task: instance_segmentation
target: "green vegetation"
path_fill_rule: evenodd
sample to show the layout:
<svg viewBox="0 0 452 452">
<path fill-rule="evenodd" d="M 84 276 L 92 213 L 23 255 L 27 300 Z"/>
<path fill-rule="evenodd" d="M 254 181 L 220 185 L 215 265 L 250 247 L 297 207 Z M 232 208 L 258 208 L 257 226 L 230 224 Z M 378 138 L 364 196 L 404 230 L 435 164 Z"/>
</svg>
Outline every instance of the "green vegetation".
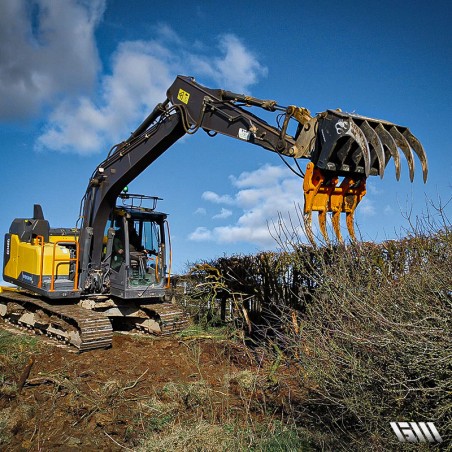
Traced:
<svg viewBox="0 0 452 452">
<path fill-rule="evenodd" d="M 17 382 L 21 373 L 24 369 L 31 355 L 39 349 L 39 345 L 38 341 L 35 337 L 31 337 L 27 335 L 20 335 L 11 333 L 5 330 L 0 330 L 0 397 L 13 397 L 17 391 Z"/>
<path fill-rule="evenodd" d="M 3 408 L 5 404 L 17 397 L 19 388 L 18 387 L 20 376 L 26 366 L 31 354 L 37 351 L 39 347 L 38 342 L 36 338 L 23 335 L 16 335 L 4 330 L 0 330 L 0 403 L 3 403 L 0 407 L 0 448 L 5 447 L 11 440 L 13 433 L 21 424 L 23 419 L 28 416 L 31 411 L 31 407 L 25 404 L 19 407 L 7 406 Z"/>
</svg>

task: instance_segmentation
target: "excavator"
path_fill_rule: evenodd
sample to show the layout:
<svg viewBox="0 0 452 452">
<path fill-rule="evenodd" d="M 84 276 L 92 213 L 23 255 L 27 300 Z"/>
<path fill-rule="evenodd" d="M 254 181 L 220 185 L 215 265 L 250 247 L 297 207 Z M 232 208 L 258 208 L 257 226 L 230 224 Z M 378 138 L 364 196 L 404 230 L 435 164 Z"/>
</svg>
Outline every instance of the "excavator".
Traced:
<svg viewBox="0 0 452 452">
<path fill-rule="evenodd" d="M 318 212 L 319 229 L 325 239 L 329 241 L 326 224 L 328 213 L 338 241 L 343 242 L 339 219 L 344 213 L 350 241 L 356 240 L 354 230 L 354 213 L 366 190 L 366 181 L 369 176 L 383 176 L 388 162 L 393 159 L 397 180 L 401 171 L 401 150 L 407 162 L 411 181 L 414 177 L 414 152 L 420 161 L 425 183 L 428 171 L 426 154 L 420 142 L 407 128 L 385 121 L 335 110 L 327 110 L 314 116 L 304 107 L 282 106 L 273 100 L 261 99 L 220 89 L 211 89 L 198 84 L 193 77 L 178 76 L 168 90 L 166 99 L 158 104 L 127 140 L 113 146 L 104 161 L 99 164 L 91 176 L 80 206 L 80 216 L 75 228 L 52 228 L 44 216 L 41 205 L 35 204 L 32 217 L 14 219 L 4 241 L 3 279 L 13 287 L 0 287 L 0 314 L 4 320 L 63 341 L 74 346 L 81 351 L 111 346 L 113 330 L 132 329 L 151 334 L 173 334 L 188 323 L 184 312 L 167 299 L 171 269 L 171 245 L 166 214 L 157 210 L 159 198 L 129 193 L 125 187 L 182 137 L 203 130 L 212 137 L 219 133 L 263 148 L 279 155 L 290 167 L 304 178 L 304 213 L 308 239 L 315 241 L 311 225 L 312 212 Z M 276 115 L 275 126 L 249 111 L 258 108 Z M 298 159 L 309 160 L 304 174 L 298 164 Z M 285 158 L 293 158 L 298 171 L 288 164 Z"/>
</svg>

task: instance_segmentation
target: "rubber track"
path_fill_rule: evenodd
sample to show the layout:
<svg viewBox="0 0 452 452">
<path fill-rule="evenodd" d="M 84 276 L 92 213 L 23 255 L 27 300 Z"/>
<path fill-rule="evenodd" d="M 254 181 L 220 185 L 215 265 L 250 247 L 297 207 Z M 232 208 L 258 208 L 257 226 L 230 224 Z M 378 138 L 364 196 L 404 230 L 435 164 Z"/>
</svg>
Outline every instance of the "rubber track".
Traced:
<svg viewBox="0 0 452 452">
<path fill-rule="evenodd" d="M 81 351 L 85 351 L 94 349 L 111 347 L 112 343 L 113 331 L 111 323 L 107 317 L 99 313 L 87 310 L 75 305 L 55 305 L 49 304 L 38 298 L 22 293 L 10 291 L 5 291 L 0 293 L 0 298 L 7 302 L 13 302 L 19 304 L 26 310 L 28 305 L 32 305 L 41 309 L 48 315 L 55 315 L 66 321 L 78 329 L 81 341 L 79 345 L 73 344 Z"/>
</svg>

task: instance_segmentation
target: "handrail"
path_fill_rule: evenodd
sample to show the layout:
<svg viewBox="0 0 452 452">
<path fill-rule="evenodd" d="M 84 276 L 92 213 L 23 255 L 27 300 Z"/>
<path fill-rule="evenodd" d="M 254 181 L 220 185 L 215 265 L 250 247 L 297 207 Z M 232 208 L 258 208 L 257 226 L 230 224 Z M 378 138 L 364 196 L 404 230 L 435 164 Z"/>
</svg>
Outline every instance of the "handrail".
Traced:
<svg viewBox="0 0 452 452">
<path fill-rule="evenodd" d="M 166 289 L 170 288 L 171 275 L 172 267 L 172 251 L 171 238 L 170 229 L 168 221 L 163 222 L 165 223 L 167 231 L 168 244 L 169 250 L 169 264 L 168 271 L 167 282 Z"/>
<path fill-rule="evenodd" d="M 73 261 L 78 263 L 79 249 L 79 244 L 78 240 L 61 239 L 53 243 L 52 270 L 50 288 L 49 292 L 54 292 L 55 290 L 54 286 L 55 282 L 55 262 L 65 262 L 69 263 Z M 75 257 L 63 258 L 56 258 L 56 246 L 62 243 L 71 244 L 76 244 L 76 253 Z M 73 290 L 77 290 L 78 286 L 78 265 L 76 265 L 75 268 L 74 283 Z"/>
<path fill-rule="evenodd" d="M 156 283 L 158 284 L 160 281 L 158 268 L 159 262 L 158 262 L 159 260 L 158 255 L 156 255 L 154 261 L 155 259 L 155 275 Z"/>
<path fill-rule="evenodd" d="M 42 288 L 43 271 L 44 263 L 44 257 L 45 241 L 43 236 L 42 235 L 38 235 L 35 240 L 36 240 L 38 246 L 41 246 L 41 252 L 40 271 L 38 284 L 38 288 Z"/>
</svg>

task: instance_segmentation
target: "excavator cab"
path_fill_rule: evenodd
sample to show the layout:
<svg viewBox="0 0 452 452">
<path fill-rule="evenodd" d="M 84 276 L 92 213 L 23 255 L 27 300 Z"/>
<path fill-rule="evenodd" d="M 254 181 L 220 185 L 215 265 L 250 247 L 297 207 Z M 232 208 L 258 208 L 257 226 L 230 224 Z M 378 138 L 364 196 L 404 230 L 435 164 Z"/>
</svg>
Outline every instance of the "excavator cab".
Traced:
<svg viewBox="0 0 452 452">
<path fill-rule="evenodd" d="M 121 194 L 123 205 L 117 206 L 112 213 L 106 227 L 107 244 L 104 250 L 104 264 L 109 266 L 110 290 L 112 295 L 122 298 L 139 298 L 162 297 L 168 282 L 170 269 L 168 264 L 170 251 L 167 247 L 167 214 L 155 210 L 158 198 L 141 195 Z M 143 207 L 142 203 L 147 200 L 151 200 L 153 204 L 151 207 Z"/>
</svg>

